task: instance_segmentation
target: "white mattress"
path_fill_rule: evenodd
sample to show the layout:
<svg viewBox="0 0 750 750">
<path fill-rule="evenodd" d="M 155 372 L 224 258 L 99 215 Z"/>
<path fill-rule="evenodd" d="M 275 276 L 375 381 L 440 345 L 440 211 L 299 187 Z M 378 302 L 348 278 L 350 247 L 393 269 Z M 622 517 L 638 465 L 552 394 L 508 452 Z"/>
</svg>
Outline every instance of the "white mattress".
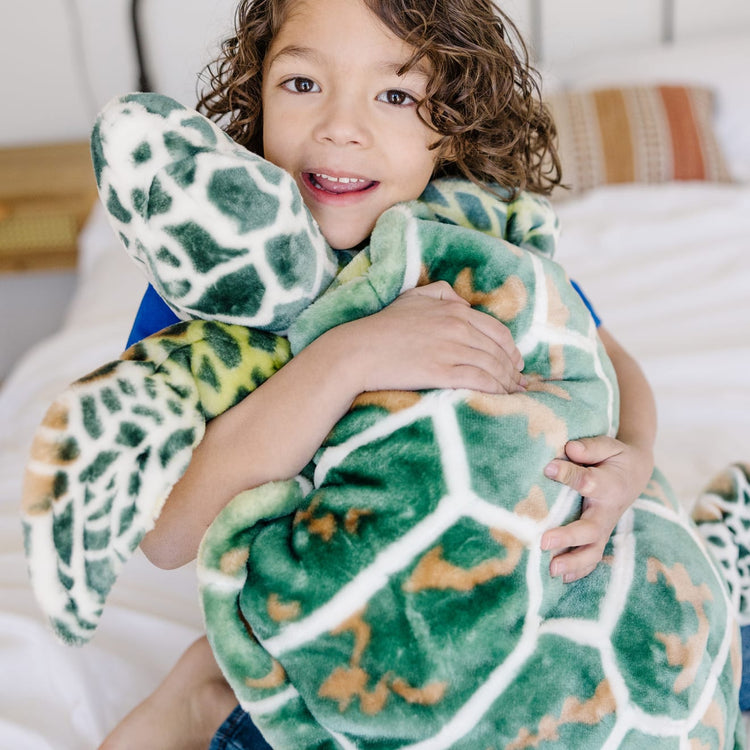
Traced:
<svg viewBox="0 0 750 750">
<path fill-rule="evenodd" d="M 649 186 L 624 186 L 601 189 L 577 201 L 562 204 L 559 209 L 563 230 L 558 258 L 589 296 L 610 332 L 639 360 L 656 394 L 659 420 L 657 463 L 667 475 L 683 503 L 689 507 L 710 478 L 730 461 L 750 461 L 750 186 L 712 185 L 690 183 Z"/>
</svg>

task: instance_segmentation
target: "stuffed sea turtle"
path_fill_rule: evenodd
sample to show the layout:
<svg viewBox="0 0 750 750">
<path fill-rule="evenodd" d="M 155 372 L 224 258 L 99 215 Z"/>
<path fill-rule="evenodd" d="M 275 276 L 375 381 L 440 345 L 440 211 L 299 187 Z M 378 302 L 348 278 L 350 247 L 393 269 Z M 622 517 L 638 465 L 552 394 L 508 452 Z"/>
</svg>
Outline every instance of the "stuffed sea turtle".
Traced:
<svg viewBox="0 0 750 750">
<path fill-rule="evenodd" d="M 116 575 L 153 522 L 203 434 L 206 422 L 238 402 L 317 336 L 335 325 L 378 311 L 408 288 L 440 280 L 509 327 L 524 358 L 529 387 L 523 394 L 493 395 L 465 390 L 365 393 L 355 400 L 302 475 L 242 492 L 218 515 L 201 542 L 198 570 L 207 634 L 221 668 L 241 702 L 274 748 L 677 748 L 741 748 L 743 740 L 737 693 L 741 669 L 735 616 L 741 596 L 738 586 L 730 593 L 720 570 L 658 470 L 643 496 L 623 515 L 595 572 L 569 586 L 549 574 L 550 555 L 539 548 L 542 532 L 579 515 L 581 496 L 543 476 L 542 468 L 574 437 L 617 433 L 617 382 L 590 315 L 560 267 L 551 260 L 557 231 L 555 215 L 544 199 L 523 193 L 512 199 L 460 179 L 433 180 L 420 200 L 395 206 L 381 216 L 365 251 L 337 257 L 322 238 L 289 175 L 235 144 L 212 123 L 164 96 L 139 94 L 120 98 L 105 108 L 93 132 L 92 151 L 101 197 L 123 243 L 182 322 L 147 339 L 66 390 L 53 404 L 36 437 L 25 486 L 24 521 L 32 583 L 58 635 L 75 644 L 90 639 Z"/>
</svg>

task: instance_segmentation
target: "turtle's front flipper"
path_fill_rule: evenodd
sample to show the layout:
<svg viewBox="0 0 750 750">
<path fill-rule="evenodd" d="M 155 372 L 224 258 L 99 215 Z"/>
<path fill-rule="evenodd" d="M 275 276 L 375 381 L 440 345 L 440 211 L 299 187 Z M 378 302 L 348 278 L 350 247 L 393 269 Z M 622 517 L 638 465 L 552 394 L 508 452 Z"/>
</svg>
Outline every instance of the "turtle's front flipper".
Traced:
<svg viewBox="0 0 750 750">
<path fill-rule="evenodd" d="M 122 357 L 77 380 L 53 402 L 35 436 L 25 478 L 23 512 L 26 553 L 34 590 L 57 635 L 68 643 L 83 644 L 94 634 L 105 600 L 122 567 L 159 516 L 164 501 L 185 470 L 204 433 L 206 421 L 234 405 L 288 360 L 288 343 L 282 338 L 237 326 L 197 321 L 178 324 L 128 349 Z"/>
</svg>

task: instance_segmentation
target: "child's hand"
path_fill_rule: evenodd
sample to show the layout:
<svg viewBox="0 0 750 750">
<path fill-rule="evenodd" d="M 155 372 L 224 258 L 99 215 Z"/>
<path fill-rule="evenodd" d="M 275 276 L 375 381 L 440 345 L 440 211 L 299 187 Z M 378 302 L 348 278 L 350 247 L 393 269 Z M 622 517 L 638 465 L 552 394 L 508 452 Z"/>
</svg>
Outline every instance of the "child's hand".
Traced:
<svg viewBox="0 0 750 750">
<path fill-rule="evenodd" d="M 545 471 L 548 476 L 578 491 L 584 497 L 581 518 L 565 526 L 548 530 L 542 535 L 541 545 L 543 550 L 560 550 L 551 562 L 550 571 L 553 576 L 562 576 L 564 582 L 568 583 L 584 577 L 593 571 L 601 560 L 605 546 L 617 522 L 646 486 L 653 468 L 653 456 L 651 451 L 632 446 L 613 438 L 602 436 L 570 442 L 566 445 L 566 453 L 570 461 L 556 460 L 550 463 Z"/>
<path fill-rule="evenodd" d="M 493 393 L 512 393 L 525 390 L 526 378 L 522 376 L 523 360 L 507 327 L 488 314 L 475 310 L 445 282 L 436 282 L 405 292 L 380 312 L 339 327 L 339 335 L 345 333 L 353 365 L 362 368 L 363 375 L 362 390 L 415 390 L 433 388 L 468 388 Z"/>
</svg>

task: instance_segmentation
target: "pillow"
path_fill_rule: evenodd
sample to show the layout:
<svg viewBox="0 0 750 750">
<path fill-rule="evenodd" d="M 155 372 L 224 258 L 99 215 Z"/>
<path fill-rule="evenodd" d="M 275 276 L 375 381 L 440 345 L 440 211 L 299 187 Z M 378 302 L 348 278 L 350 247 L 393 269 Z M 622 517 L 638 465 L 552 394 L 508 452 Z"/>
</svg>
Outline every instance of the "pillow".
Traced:
<svg viewBox="0 0 750 750">
<path fill-rule="evenodd" d="M 673 44 L 643 49 L 584 56 L 562 62 L 547 63 L 544 67 L 544 92 L 553 93 L 557 90 L 586 90 L 613 86 L 652 85 L 665 83 L 707 87 L 716 93 L 716 108 L 714 114 L 715 129 L 734 180 L 750 182 L 750 129 L 746 126 L 750 115 L 750 77 L 748 73 L 748 50 L 750 46 L 750 32 L 741 30 L 735 33 L 681 40 Z"/>
<path fill-rule="evenodd" d="M 680 180 L 730 181 L 729 173 L 713 130 L 713 94 L 708 88 L 674 85 L 605 88 L 583 91 L 564 91 L 553 94 L 546 100 L 557 125 L 564 182 L 576 193 L 605 184 L 635 182 L 653 183 Z"/>
<path fill-rule="evenodd" d="M 76 290 L 69 304 L 64 323 L 65 328 L 86 329 L 105 323 L 121 326 L 121 334 L 117 341 L 118 353 L 125 347 L 128 334 L 146 286 L 146 281 L 140 269 L 132 262 L 123 248 L 120 240 L 109 225 L 104 207 L 101 202 L 97 200 L 79 237 L 79 254 Z"/>
</svg>

